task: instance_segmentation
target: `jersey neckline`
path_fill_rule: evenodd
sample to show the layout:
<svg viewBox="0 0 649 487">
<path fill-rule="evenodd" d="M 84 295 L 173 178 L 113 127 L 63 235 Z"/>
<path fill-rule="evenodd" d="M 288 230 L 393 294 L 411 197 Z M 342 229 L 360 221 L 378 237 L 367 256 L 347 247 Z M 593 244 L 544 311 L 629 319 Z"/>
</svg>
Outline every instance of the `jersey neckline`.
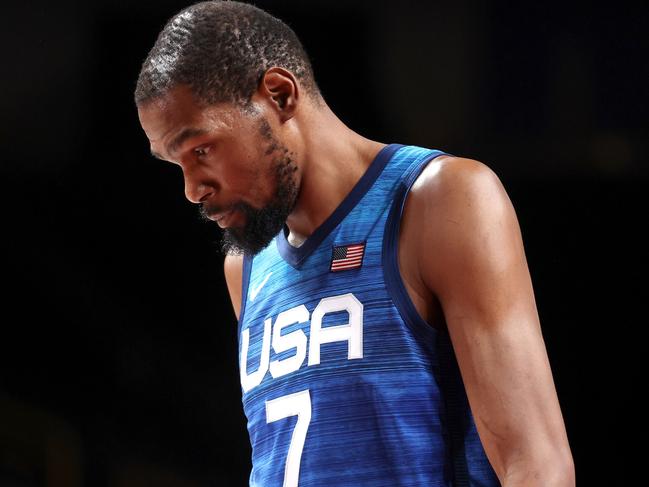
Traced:
<svg viewBox="0 0 649 487">
<path fill-rule="evenodd" d="M 349 213 L 357 204 L 372 186 L 394 154 L 404 144 L 390 143 L 382 148 L 373 159 L 365 172 L 335 210 L 331 214 L 298 248 L 293 246 L 287 241 L 288 227 L 285 225 L 275 239 L 278 252 L 285 261 L 295 268 L 299 267 L 302 263 L 322 242 L 331 232 Z"/>
</svg>

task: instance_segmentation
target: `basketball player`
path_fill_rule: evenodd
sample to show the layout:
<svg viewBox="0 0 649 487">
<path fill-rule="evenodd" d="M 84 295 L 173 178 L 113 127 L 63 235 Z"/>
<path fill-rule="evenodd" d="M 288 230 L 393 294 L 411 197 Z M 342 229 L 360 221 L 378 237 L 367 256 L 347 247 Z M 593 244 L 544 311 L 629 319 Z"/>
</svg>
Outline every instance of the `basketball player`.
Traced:
<svg viewBox="0 0 649 487">
<path fill-rule="evenodd" d="M 181 11 L 167 23 L 142 66 L 134 95 L 140 120 L 155 156 L 178 165 L 184 176 L 186 197 L 224 230 L 225 273 L 238 324 L 241 388 L 252 449 L 251 486 L 472 486 L 543 487 L 575 485 L 573 462 L 544 344 L 518 222 L 511 203 L 498 177 L 483 163 L 423 147 L 372 141 L 352 131 L 331 111 L 319 91 L 307 56 L 293 31 L 282 22 L 252 5 L 219 1 L 198 3 Z"/>
</svg>

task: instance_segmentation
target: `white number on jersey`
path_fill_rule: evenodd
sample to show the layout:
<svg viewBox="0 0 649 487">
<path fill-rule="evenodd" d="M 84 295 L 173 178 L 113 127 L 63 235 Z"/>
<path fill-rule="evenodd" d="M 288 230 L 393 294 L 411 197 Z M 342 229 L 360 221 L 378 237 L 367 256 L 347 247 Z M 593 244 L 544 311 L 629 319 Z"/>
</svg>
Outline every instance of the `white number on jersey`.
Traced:
<svg viewBox="0 0 649 487">
<path fill-rule="evenodd" d="M 307 432 L 311 419 L 311 402 L 309 389 L 277 398 L 272 400 L 266 401 L 266 420 L 267 424 L 273 422 L 292 416 L 297 415 L 297 421 L 291 439 L 286 460 L 283 487 L 298 487 L 300 463 Z"/>
</svg>

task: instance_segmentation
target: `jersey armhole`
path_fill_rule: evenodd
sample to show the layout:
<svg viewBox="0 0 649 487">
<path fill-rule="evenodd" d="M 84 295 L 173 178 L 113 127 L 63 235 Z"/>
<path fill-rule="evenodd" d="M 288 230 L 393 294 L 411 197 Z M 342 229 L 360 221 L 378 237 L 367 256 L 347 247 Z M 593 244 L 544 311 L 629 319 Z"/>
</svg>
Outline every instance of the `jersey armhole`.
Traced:
<svg viewBox="0 0 649 487">
<path fill-rule="evenodd" d="M 429 153 L 423 158 L 412 163 L 406 171 L 398 184 L 386 223 L 383 239 L 382 254 L 382 265 L 386 286 L 391 297 L 404 322 L 415 336 L 419 339 L 421 344 L 427 348 L 434 348 L 439 331 L 425 321 L 419 314 L 409 295 L 401 277 L 398 258 L 398 245 L 400 224 L 407 197 L 413 184 L 428 164 L 438 156 L 450 154 L 435 150 Z"/>
</svg>

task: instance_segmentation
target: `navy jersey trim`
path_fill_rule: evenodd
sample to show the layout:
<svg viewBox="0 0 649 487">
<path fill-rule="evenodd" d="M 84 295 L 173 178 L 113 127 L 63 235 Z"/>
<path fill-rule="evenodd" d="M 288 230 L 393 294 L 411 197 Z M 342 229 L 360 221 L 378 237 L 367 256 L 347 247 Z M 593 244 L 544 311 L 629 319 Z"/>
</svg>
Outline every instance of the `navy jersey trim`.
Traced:
<svg viewBox="0 0 649 487">
<path fill-rule="evenodd" d="M 304 242 L 300 247 L 294 247 L 287 240 L 288 229 L 285 227 L 281 230 L 276 239 L 278 251 L 282 258 L 294 268 L 298 268 L 304 261 L 322 242 L 359 202 L 372 186 L 394 154 L 403 144 L 392 143 L 385 146 L 378 152 L 368 168 L 349 193 L 334 211 Z"/>
<path fill-rule="evenodd" d="M 392 205 L 387 221 L 383 238 L 382 261 L 384 280 L 395 305 L 404 321 L 416 337 L 420 339 L 420 343 L 432 353 L 437 333 L 436 329 L 431 326 L 420 316 L 410 298 L 401 277 L 398 260 L 398 238 L 401 219 L 407 196 L 415 181 L 429 162 L 439 156 L 449 154 L 439 151 L 433 151 L 425 158 L 414 163 L 406 170 L 397 190 Z"/>
</svg>

